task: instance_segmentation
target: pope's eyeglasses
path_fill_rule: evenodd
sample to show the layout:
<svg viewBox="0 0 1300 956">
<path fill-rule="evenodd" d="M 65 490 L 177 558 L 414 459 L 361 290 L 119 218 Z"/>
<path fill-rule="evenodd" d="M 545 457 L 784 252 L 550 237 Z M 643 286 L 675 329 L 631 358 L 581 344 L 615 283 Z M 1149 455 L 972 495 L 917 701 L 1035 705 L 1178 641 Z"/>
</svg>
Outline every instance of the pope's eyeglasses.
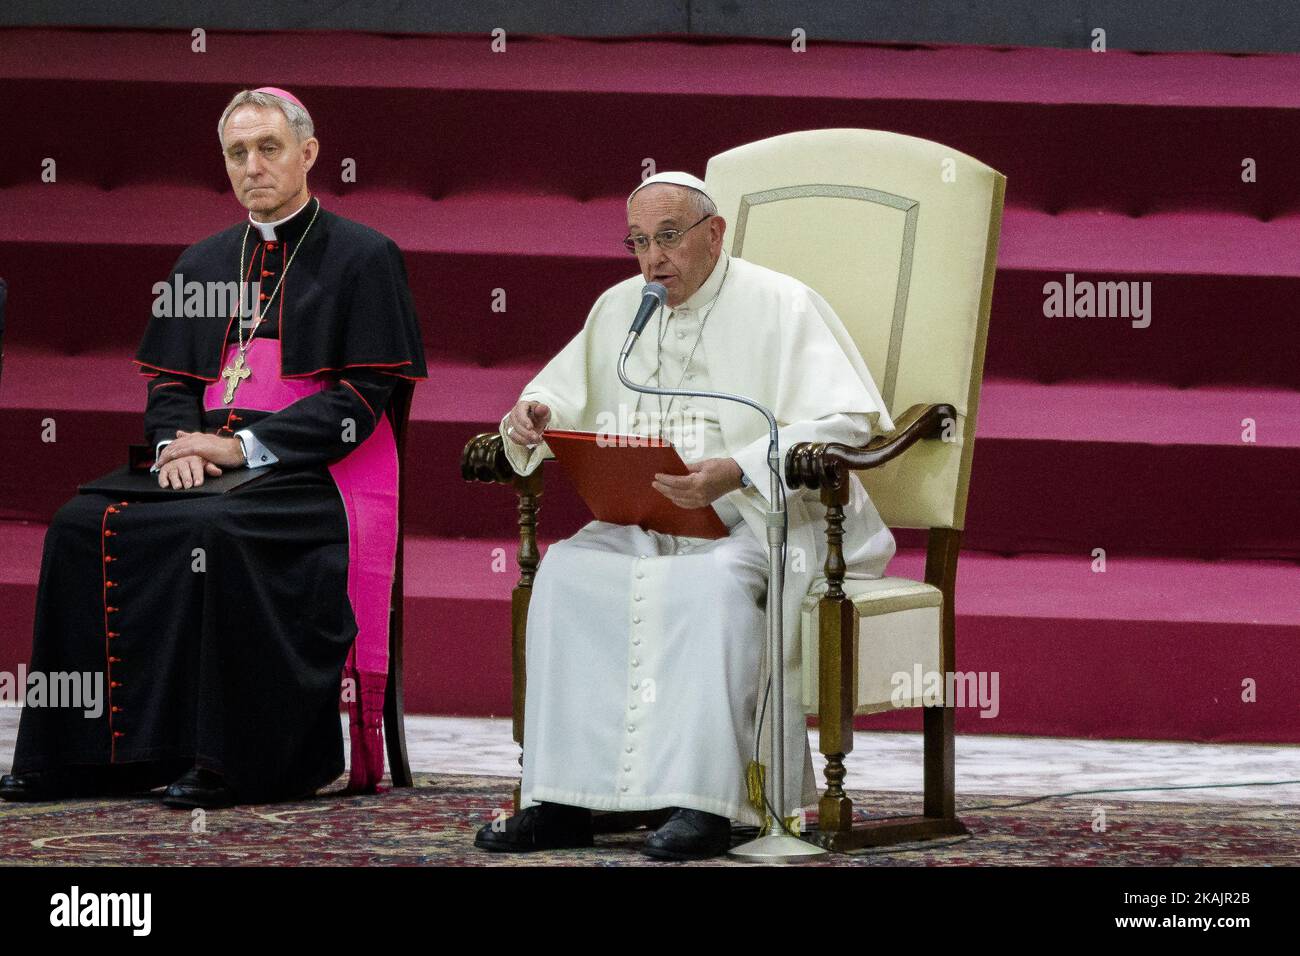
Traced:
<svg viewBox="0 0 1300 956">
<path fill-rule="evenodd" d="M 686 233 L 715 214 L 707 214 L 691 226 L 684 230 L 670 229 L 662 230 L 654 234 L 653 240 L 661 249 L 669 250 L 676 248 L 680 244 Z M 629 235 L 623 239 L 623 246 L 632 254 L 647 252 L 652 238 L 644 234 Z"/>
</svg>

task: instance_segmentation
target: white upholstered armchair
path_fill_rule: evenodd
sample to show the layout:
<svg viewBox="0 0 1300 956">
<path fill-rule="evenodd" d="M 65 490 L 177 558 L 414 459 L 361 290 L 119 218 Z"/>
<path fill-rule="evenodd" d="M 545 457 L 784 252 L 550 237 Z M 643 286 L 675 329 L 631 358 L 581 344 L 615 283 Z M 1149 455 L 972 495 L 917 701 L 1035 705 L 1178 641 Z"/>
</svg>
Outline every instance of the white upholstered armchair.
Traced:
<svg viewBox="0 0 1300 956">
<path fill-rule="evenodd" d="M 897 428 L 861 450 L 840 446 L 796 445 L 787 453 L 785 468 L 790 485 L 819 489 L 827 510 L 828 556 L 823 576 L 803 606 L 802 674 L 804 707 L 820 717 L 820 750 L 828 759 L 816 838 L 828 848 L 845 849 L 965 832 L 955 813 L 953 701 L 924 708 L 924 815 L 852 824 L 852 804 L 842 790 L 845 757 L 853 748 L 853 716 L 923 704 L 921 687 L 913 686 L 909 697 L 896 701 L 893 674 L 947 674 L 955 669 L 955 577 L 971 470 L 974 434 L 1005 186 L 1004 176 L 974 159 L 936 142 L 875 130 L 835 129 L 792 133 L 735 148 L 710 160 L 706 181 L 729 227 L 730 253 L 794 276 L 820 292 L 839 315 L 861 351 Z M 849 469 L 856 471 L 888 526 L 929 530 L 925 582 L 889 577 L 878 580 L 845 580 L 838 539 Z"/>
<path fill-rule="evenodd" d="M 804 707 L 820 718 L 820 748 L 828 762 L 815 839 L 829 848 L 842 850 L 965 832 L 955 813 L 953 701 L 924 708 L 924 814 L 853 823 L 853 805 L 842 789 L 845 756 L 853 749 L 853 715 L 926 704 L 918 687 L 910 699 L 894 701 L 894 673 L 946 673 L 955 670 L 955 577 L 965 512 L 1005 182 L 996 170 L 939 143 L 881 131 L 834 128 L 792 133 L 745 145 L 711 158 L 705 180 L 728 225 L 729 253 L 794 276 L 825 296 L 852 335 L 890 411 L 896 430 L 863 448 L 801 444 L 789 449 L 784 466 L 791 486 L 818 489 L 827 510 L 827 562 L 803 608 L 802 674 Z M 845 580 L 840 534 L 850 469 L 857 472 L 887 525 L 929 532 L 925 579 Z M 537 564 L 536 519 L 542 469 L 525 478 L 513 474 L 495 431 L 470 439 L 461 459 L 465 479 L 510 484 L 519 493 L 521 579 L 512 596 L 515 737 L 522 745 L 526 609 Z"/>
</svg>

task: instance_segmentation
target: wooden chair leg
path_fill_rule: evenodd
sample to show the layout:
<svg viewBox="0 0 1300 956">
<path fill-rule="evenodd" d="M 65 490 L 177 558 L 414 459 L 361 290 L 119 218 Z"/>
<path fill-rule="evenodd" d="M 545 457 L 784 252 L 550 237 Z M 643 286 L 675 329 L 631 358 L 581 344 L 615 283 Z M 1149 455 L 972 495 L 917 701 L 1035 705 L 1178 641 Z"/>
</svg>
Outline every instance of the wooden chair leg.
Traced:
<svg viewBox="0 0 1300 956">
<path fill-rule="evenodd" d="M 409 764 L 404 726 L 404 712 L 402 666 L 401 614 L 395 610 L 390 615 L 390 644 L 389 663 L 384 706 L 384 735 L 390 774 L 393 787 L 412 787 L 413 779 Z M 401 579 L 400 574 L 395 584 L 395 591 L 400 595 Z"/>
<path fill-rule="evenodd" d="M 522 774 L 524 734 L 524 712 L 526 685 L 526 628 L 527 614 L 531 596 L 531 586 L 526 587 L 521 584 L 516 586 L 512 594 L 512 736 L 520 750 L 518 760 Z M 513 812 L 520 811 L 521 793 L 520 781 L 517 781 L 513 789 Z"/>
<path fill-rule="evenodd" d="M 403 655 L 404 639 L 403 624 L 404 602 L 404 506 L 406 498 L 405 485 L 405 448 L 413 386 L 401 386 L 394 394 L 394 408 L 389 409 L 390 418 L 395 414 L 395 434 L 399 464 L 398 479 L 398 525 L 393 587 L 390 595 L 389 656 L 383 720 L 385 744 L 390 775 L 394 787 L 412 787 L 413 779 L 409 764 L 404 723 Z"/>
<path fill-rule="evenodd" d="M 924 813 L 927 818 L 955 819 L 955 712 L 953 700 L 945 700 L 943 707 L 924 707 Z M 955 670 L 955 583 L 962 531 L 955 529 L 931 529 L 927 548 L 926 581 L 942 592 L 940 662 L 940 670 L 945 676 L 945 689 L 949 684 L 946 676 Z"/>
<path fill-rule="evenodd" d="M 536 530 L 543 484 L 543 473 L 540 467 L 525 477 L 515 473 L 506 455 L 502 436 L 495 431 L 475 435 L 466 445 L 461 458 L 461 474 L 465 480 L 508 485 L 516 491 L 519 534 L 517 560 L 521 576 L 512 593 L 511 610 L 512 716 L 512 737 L 520 747 L 519 761 L 522 769 L 523 757 L 526 684 L 526 626 L 533 582 L 540 559 Z M 521 787 L 517 783 L 513 792 L 514 811 L 520 811 Z"/>
<path fill-rule="evenodd" d="M 542 491 L 541 469 L 529 476 L 516 478 L 514 483 L 518 493 L 518 521 L 520 538 L 517 559 L 521 575 L 518 583 L 512 592 L 511 617 L 512 697 L 512 736 L 520 748 L 519 761 L 522 773 L 524 737 L 524 720 L 527 676 L 526 671 L 526 628 L 533 583 L 540 558 L 536 535 L 537 519 Z M 518 781 L 513 790 L 513 808 L 516 813 L 520 810 L 521 788 Z"/>
<path fill-rule="evenodd" d="M 843 790 L 845 755 L 853 749 L 853 715 L 856 708 L 857 654 L 860 622 L 855 607 L 842 591 L 845 568 L 842 552 L 843 506 L 847 491 L 823 484 L 822 499 L 827 508 L 827 594 L 819 604 L 819 694 L 820 750 L 827 758 L 826 789 L 819 803 L 819 824 L 814 839 L 829 850 L 843 851 L 882 846 L 968 832 L 955 814 L 955 781 L 954 710 L 950 707 L 924 708 L 924 815 L 868 819 L 854 826 L 852 801 Z M 960 531 L 932 538 L 926 577 L 936 576 L 945 586 L 945 610 L 950 609 Z M 942 620 L 942 667 L 950 670 L 955 641 L 950 610 Z"/>
<path fill-rule="evenodd" d="M 924 816 L 930 818 L 955 819 L 955 742 L 954 725 L 955 709 L 949 706 L 939 707 L 924 707 Z"/>
<path fill-rule="evenodd" d="M 819 749 L 828 760 L 825 772 L 826 788 L 819 802 L 819 829 L 823 831 L 846 832 L 852 828 L 853 804 L 842 788 L 846 772 L 843 759 L 853 750 L 853 723 L 856 676 L 854 648 L 856 641 L 856 612 L 850 600 L 828 597 L 819 603 Z"/>
<path fill-rule="evenodd" d="M 841 839 L 852 830 L 853 804 L 842 788 L 846 773 L 844 757 L 853 750 L 853 718 L 856 707 L 856 679 L 857 612 L 842 588 L 846 568 L 842 552 L 844 505 L 847 498 L 847 482 L 840 487 L 829 485 L 822 488 L 822 499 L 827 508 L 827 557 L 825 568 L 829 590 L 818 606 L 819 633 L 819 749 L 827 759 L 825 774 L 826 788 L 819 802 L 818 832 L 822 841 Z"/>
</svg>

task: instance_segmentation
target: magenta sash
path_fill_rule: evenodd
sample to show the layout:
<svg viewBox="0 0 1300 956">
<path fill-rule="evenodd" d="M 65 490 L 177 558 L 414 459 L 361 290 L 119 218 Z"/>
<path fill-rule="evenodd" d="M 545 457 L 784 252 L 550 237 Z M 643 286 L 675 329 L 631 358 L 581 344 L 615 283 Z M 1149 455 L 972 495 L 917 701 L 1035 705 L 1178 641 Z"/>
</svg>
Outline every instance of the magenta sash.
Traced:
<svg viewBox="0 0 1300 956">
<path fill-rule="evenodd" d="M 377 409 L 378 423 L 371 435 L 343 458 L 327 466 L 343 501 L 349 533 L 348 595 L 359 630 L 344 669 L 344 695 L 348 702 L 351 734 L 350 792 L 373 792 L 384 771 L 383 714 L 388 662 L 390 609 L 395 568 L 397 533 L 398 464 L 393 430 L 386 411 Z M 233 403 L 227 407 L 222 401 L 226 383 L 222 378 L 208 385 L 204 393 L 204 410 L 248 409 L 274 412 L 337 383 L 338 372 L 320 372 L 308 377 L 280 378 L 280 341 L 268 338 L 256 340 L 244 354 L 251 376 L 240 383 Z M 228 345 L 222 363 L 223 370 L 233 361 L 238 346 Z M 236 417 L 231 432 L 246 427 Z"/>
</svg>

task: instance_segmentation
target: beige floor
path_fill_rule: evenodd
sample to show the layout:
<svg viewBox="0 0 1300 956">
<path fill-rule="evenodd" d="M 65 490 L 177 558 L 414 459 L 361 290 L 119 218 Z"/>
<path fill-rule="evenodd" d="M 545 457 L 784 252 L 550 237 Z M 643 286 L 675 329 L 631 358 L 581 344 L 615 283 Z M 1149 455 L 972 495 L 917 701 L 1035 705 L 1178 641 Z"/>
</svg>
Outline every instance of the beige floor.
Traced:
<svg viewBox="0 0 1300 956">
<path fill-rule="evenodd" d="M 1038 796 L 1088 790 L 1115 790 L 1111 794 L 1081 795 L 1081 799 L 1159 800 L 1269 804 L 1294 806 L 1300 820 L 1300 779 L 1300 745 L 1241 745 L 1085 740 L 1061 738 L 963 735 L 957 741 L 957 778 L 959 793 Z M 408 750 L 412 768 L 417 771 L 512 776 L 518 775 L 518 750 L 510 738 L 509 719 L 412 716 L 407 719 Z M 847 788 L 919 791 L 922 783 L 922 743 L 919 733 L 858 733 L 848 762 Z M 9 770 L 19 717 L 18 708 L 0 706 L 0 769 Z M 824 762 L 816 748 L 816 731 L 811 734 L 814 763 L 820 776 Z M 1141 788 L 1191 786 L 1195 789 L 1147 790 Z M 1292 780 L 1288 785 L 1266 786 L 1262 782 Z"/>
</svg>

